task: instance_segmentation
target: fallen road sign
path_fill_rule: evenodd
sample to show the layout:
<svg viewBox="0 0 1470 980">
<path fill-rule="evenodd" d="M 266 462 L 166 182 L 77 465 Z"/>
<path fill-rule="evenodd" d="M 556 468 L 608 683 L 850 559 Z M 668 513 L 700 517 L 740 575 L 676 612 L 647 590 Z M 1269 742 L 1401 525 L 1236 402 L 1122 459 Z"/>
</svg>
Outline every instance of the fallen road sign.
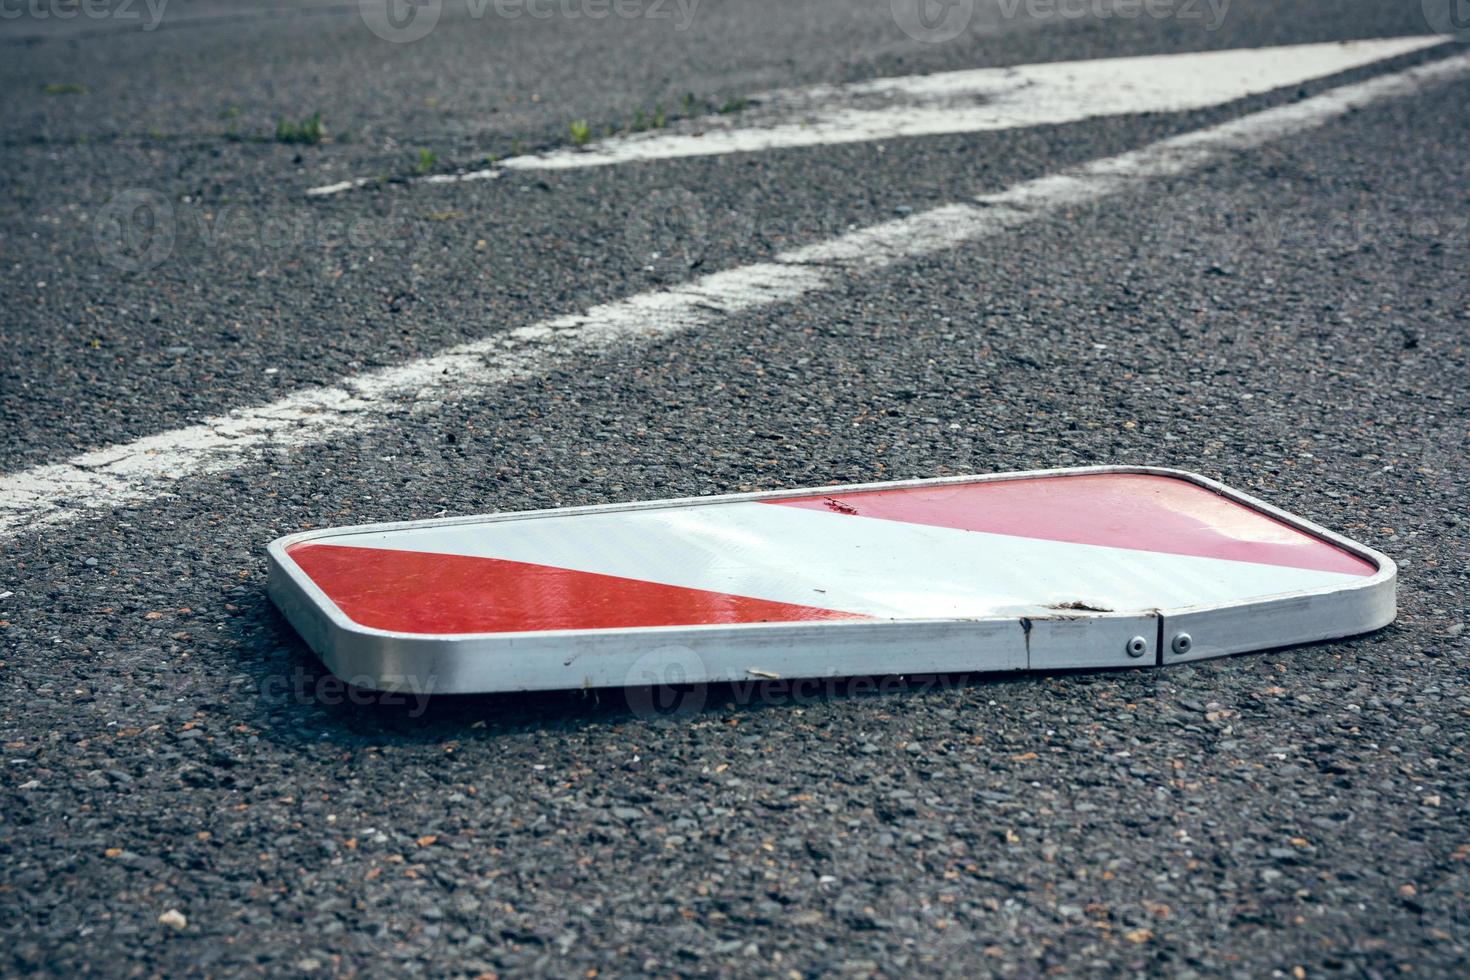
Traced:
<svg viewBox="0 0 1470 980">
<path fill-rule="evenodd" d="M 1390 558 L 1199 475 L 1153 467 L 1096 467 L 573 508 L 308 531 L 269 544 L 270 595 L 334 674 L 361 687 L 422 693 L 460 693 L 860 675 L 1111 668 L 1163 665 L 1348 636 L 1380 628 L 1395 619 L 1396 568 Z"/>
</svg>

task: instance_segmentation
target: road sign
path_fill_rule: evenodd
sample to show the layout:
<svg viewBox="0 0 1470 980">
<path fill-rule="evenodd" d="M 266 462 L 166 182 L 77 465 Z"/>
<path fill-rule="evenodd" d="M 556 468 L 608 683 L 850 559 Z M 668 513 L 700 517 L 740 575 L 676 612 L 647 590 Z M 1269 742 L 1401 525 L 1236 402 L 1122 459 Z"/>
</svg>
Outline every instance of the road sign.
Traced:
<svg viewBox="0 0 1470 980">
<path fill-rule="evenodd" d="M 1098 467 L 575 508 L 309 531 L 270 544 L 270 592 L 276 604 L 335 674 L 362 687 L 418 692 L 481 692 L 856 675 L 1128 667 L 1169 664 L 1346 636 L 1381 628 L 1395 618 L 1396 566 L 1379 553 L 1198 475 L 1148 467 Z"/>
</svg>

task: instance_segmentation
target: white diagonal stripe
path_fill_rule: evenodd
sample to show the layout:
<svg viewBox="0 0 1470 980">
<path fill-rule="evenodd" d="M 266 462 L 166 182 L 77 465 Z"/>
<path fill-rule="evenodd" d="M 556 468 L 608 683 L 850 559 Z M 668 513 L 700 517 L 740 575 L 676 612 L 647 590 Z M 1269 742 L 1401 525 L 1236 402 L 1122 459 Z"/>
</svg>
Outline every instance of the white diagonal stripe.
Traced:
<svg viewBox="0 0 1470 980">
<path fill-rule="evenodd" d="M 333 386 L 305 389 L 265 405 L 238 409 L 194 425 L 79 454 L 63 462 L 38 466 L 0 478 L 0 539 L 29 529 L 72 522 L 93 509 L 146 501 L 168 494 L 182 479 L 231 470 L 257 462 L 266 450 L 292 450 L 379 425 L 412 411 L 417 401 L 460 398 L 508 380 L 541 373 L 576 353 L 593 353 L 704 327 L 729 315 L 790 301 L 841 282 L 844 277 L 1003 233 L 1063 208 L 1112 196 L 1151 180 L 1183 174 L 1227 154 L 1322 125 L 1356 108 L 1416 94 L 1429 87 L 1470 75 L 1470 54 L 1463 53 L 1249 115 L 977 199 L 979 203 L 949 205 L 777 255 L 772 260 L 712 274 L 667 291 L 650 292 L 449 349 L 439 355 L 348 378 Z"/>
<path fill-rule="evenodd" d="M 732 503 L 490 521 L 350 534 L 316 539 L 310 543 L 500 559 L 888 618 L 951 618 L 1053 614 L 1074 603 L 1118 613 L 1250 600 L 1361 581 L 1357 575 L 1246 562 L 1062 542 L 861 517 L 755 502 Z"/>
</svg>

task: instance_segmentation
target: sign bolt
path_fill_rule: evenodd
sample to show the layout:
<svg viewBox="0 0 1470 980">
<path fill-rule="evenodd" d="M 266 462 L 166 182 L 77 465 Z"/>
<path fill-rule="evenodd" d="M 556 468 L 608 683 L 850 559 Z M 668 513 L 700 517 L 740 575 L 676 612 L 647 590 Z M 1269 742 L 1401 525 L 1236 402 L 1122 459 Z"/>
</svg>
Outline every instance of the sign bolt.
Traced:
<svg viewBox="0 0 1470 980">
<path fill-rule="evenodd" d="M 1133 658 L 1137 658 L 1143 656 L 1147 650 L 1147 640 L 1142 636 L 1135 636 L 1130 639 L 1126 645 L 1126 651 L 1129 656 Z"/>
<path fill-rule="evenodd" d="M 1187 633 L 1181 632 L 1174 636 L 1171 643 L 1171 648 L 1174 653 L 1181 656 L 1188 654 L 1192 648 L 1193 642 L 1192 637 Z"/>
</svg>

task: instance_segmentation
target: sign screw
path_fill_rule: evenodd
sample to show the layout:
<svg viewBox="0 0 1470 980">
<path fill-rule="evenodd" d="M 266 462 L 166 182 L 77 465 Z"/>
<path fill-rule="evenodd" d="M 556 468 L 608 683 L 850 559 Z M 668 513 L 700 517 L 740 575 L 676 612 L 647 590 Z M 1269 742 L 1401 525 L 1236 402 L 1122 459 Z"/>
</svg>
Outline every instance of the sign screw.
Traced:
<svg viewBox="0 0 1470 980">
<path fill-rule="evenodd" d="M 1192 638 L 1188 633 L 1181 632 L 1174 636 L 1171 643 L 1171 648 L 1174 653 L 1181 656 L 1188 654 L 1192 648 L 1193 643 Z"/>
<path fill-rule="evenodd" d="M 1142 636 L 1135 636 L 1130 639 L 1126 645 L 1126 651 L 1129 656 L 1133 658 L 1142 657 L 1147 650 L 1147 640 Z"/>
</svg>

